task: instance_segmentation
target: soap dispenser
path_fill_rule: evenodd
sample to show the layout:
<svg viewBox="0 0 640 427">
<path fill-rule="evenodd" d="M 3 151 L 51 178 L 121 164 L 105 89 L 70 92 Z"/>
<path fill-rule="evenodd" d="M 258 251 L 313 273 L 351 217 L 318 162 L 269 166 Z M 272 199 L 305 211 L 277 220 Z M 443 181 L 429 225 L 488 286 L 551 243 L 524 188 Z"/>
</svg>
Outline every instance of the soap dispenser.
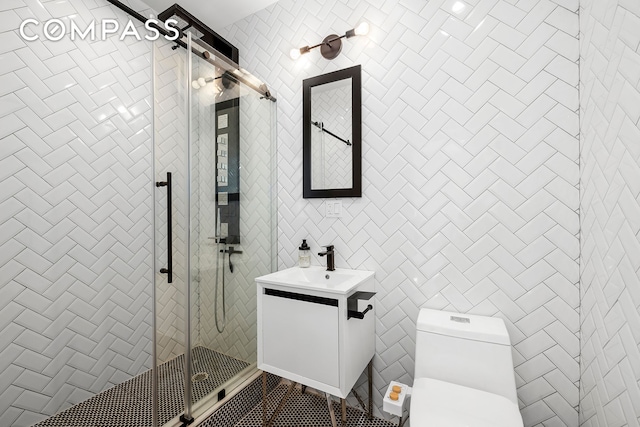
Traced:
<svg viewBox="0 0 640 427">
<path fill-rule="evenodd" d="M 303 268 L 307 268 L 310 267 L 311 253 L 310 248 L 307 243 L 305 239 L 304 238 L 302 244 L 299 248 L 299 267 Z"/>
</svg>

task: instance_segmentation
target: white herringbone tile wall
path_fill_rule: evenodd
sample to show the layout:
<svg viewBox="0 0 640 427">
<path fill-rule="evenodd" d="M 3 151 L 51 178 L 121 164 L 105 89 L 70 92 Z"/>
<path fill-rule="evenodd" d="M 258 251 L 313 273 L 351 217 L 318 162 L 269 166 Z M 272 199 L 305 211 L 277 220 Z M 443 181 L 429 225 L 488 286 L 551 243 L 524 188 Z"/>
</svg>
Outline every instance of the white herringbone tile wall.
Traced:
<svg viewBox="0 0 640 427">
<path fill-rule="evenodd" d="M 582 0 L 581 4 L 580 39 L 581 80 L 580 84 L 581 138 L 580 210 L 581 214 L 581 387 L 580 412 L 581 425 L 591 427 L 640 426 L 640 115 L 640 2 L 621 0 Z"/>
<path fill-rule="evenodd" d="M 0 295 L 0 426 L 27 426 L 151 367 L 151 256 L 152 210 L 150 163 L 150 43 L 130 38 L 121 43 L 115 36 L 104 42 L 63 41 L 57 42 L 24 42 L 17 33 L 21 21 L 30 16 L 42 21 L 52 18 L 75 19 L 83 29 L 92 19 L 117 18 L 122 24 L 128 17 L 103 0 L 16 0 L 0 2 L 0 177 Z M 144 5 L 133 2 L 136 9 L 145 10 Z"/>
<path fill-rule="evenodd" d="M 377 279 L 375 383 L 377 407 L 381 407 L 381 394 L 391 379 L 412 383 L 415 345 L 415 323 L 420 306 L 504 317 L 512 339 L 519 400 L 526 426 L 577 426 L 579 368 L 578 213 L 578 0 L 360 0 L 283 0 L 225 29 L 223 35 L 240 48 L 242 65 L 270 83 L 278 93 L 279 267 L 296 265 L 298 244 L 306 237 L 317 254 L 321 244 L 336 245 L 338 267 L 375 270 Z M 363 65 L 363 198 L 344 200 L 344 218 L 324 218 L 324 201 L 302 199 L 302 79 L 358 64 Z M 345 40 L 340 57 L 326 62 L 316 50 L 294 62 L 287 56 L 290 48 L 315 44 L 331 33 L 343 33 L 365 19 L 373 26 L 369 36 Z"/>
</svg>

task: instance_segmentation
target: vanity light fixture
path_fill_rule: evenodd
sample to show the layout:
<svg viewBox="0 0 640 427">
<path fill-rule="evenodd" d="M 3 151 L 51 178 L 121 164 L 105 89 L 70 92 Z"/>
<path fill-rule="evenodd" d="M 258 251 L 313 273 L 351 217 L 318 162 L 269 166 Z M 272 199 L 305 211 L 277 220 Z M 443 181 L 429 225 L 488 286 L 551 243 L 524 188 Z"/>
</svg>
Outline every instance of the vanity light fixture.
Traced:
<svg viewBox="0 0 640 427">
<path fill-rule="evenodd" d="M 342 43 L 341 39 L 346 38 L 350 38 L 357 35 L 366 35 L 369 31 L 369 24 L 366 22 L 362 22 L 355 28 L 347 31 L 344 35 L 340 36 L 333 34 L 328 36 L 319 44 L 312 46 L 304 46 L 300 48 L 295 48 L 290 51 L 290 57 L 295 60 L 299 58 L 302 55 L 307 53 L 314 48 L 320 47 L 320 50 L 323 57 L 327 59 L 334 59 L 340 54 L 342 47 Z"/>
<path fill-rule="evenodd" d="M 192 87 L 195 89 L 199 89 L 205 86 L 209 83 L 221 78 L 223 76 L 219 76 L 214 78 L 212 77 L 205 77 L 207 78 L 201 77 L 192 81 Z"/>
<path fill-rule="evenodd" d="M 238 81 L 234 74 L 230 73 L 229 71 L 225 71 L 222 75 L 215 77 L 201 77 L 197 79 L 192 81 L 192 87 L 197 90 L 203 88 L 209 83 L 213 82 L 220 79 L 221 83 L 214 86 L 214 92 L 220 94 L 226 89 L 230 88 Z M 236 69 L 233 73 L 239 74 Z"/>
</svg>

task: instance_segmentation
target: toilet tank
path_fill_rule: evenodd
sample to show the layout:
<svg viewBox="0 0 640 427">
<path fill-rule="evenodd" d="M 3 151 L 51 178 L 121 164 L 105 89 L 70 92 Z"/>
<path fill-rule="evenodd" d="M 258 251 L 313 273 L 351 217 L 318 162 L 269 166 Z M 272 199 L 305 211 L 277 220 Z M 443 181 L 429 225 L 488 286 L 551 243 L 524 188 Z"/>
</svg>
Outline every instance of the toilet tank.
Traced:
<svg viewBox="0 0 640 427">
<path fill-rule="evenodd" d="M 415 367 L 415 378 L 427 377 L 477 389 L 504 396 L 518 405 L 510 340 L 503 319 L 472 315 L 426 309 L 420 309 L 417 324 Z"/>
</svg>

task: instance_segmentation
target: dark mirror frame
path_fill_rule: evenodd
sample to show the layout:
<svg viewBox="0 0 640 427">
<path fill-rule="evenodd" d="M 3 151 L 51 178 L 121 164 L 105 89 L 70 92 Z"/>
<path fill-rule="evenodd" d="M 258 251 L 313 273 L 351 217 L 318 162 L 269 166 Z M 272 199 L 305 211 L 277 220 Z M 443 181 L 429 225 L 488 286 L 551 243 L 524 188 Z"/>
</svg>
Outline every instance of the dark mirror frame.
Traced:
<svg viewBox="0 0 640 427">
<path fill-rule="evenodd" d="M 303 198 L 326 198 L 349 197 L 362 197 L 362 153 L 361 134 L 362 130 L 361 117 L 361 65 L 352 67 L 321 75 L 303 80 Z M 352 79 L 352 147 L 352 188 L 342 189 L 311 189 L 312 172 L 311 167 L 311 137 L 312 133 L 311 114 L 312 107 L 311 102 L 311 91 L 312 87 L 350 78 Z"/>
</svg>

